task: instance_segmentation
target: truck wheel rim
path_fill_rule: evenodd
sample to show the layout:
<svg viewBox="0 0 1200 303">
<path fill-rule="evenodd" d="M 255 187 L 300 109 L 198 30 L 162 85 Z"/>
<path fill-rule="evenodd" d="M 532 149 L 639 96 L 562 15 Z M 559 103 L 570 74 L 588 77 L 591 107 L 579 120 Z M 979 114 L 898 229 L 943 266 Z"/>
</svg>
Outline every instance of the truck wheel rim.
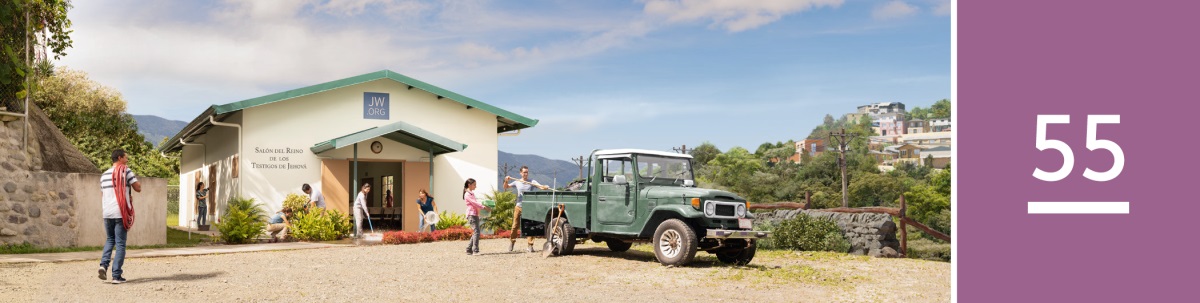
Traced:
<svg viewBox="0 0 1200 303">
<path fill-rule="evenodd" d="M 680 248 L 680 234 L 674 230 L 666 230 L 659 239 L 659 248 L 663 255 L 668 258 L 674 258 L 679 254 Z"/>
</svg>

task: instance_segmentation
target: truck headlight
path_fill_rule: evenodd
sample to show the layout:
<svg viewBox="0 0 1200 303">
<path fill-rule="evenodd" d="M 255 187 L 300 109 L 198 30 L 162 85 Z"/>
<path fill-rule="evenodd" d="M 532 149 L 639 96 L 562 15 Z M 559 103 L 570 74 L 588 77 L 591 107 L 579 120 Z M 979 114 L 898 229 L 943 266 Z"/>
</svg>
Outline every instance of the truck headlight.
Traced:
<svg viewBox="0 0 1200 303">
<path fill-rule="evenodd" d="M 706 216 L 710 216 L 710 217 L 715 215 L 715 209 L 716 205 L 713 203 L 706 203 L 705 206 L 705 212 Z"/>
<path fill-rule="evenodd" d="M 745 217 L 746 213 L 746 209 L 745 205 L 741 204 L 740 204 L 736 206 L 736 216 L 740 218 Z"/>
</svg>

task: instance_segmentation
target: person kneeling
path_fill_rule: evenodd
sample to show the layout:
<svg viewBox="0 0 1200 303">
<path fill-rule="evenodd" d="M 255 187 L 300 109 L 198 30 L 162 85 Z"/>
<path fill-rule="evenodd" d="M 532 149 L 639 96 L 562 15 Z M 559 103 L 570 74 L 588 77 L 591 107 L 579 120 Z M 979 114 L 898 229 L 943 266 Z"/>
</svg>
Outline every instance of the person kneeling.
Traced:
<svg viewBox="0 0 1200 303">
<path fill-rule="evenodd" d="M 268 223 L 269 223 L 267 230 L 271 236 L 271 242 L 277 242 L 286 239 L 290 223 L 288 217 L 293 213 L 289 208 L 284 208 L 273 216 Z"/>
</svg>

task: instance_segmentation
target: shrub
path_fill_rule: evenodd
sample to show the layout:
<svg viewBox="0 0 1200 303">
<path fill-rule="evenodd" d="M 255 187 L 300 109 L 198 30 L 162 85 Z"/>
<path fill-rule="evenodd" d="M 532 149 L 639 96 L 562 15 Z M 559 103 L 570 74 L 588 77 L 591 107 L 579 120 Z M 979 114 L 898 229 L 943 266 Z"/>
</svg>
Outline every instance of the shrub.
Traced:
<svg viewBox="0 0 1200 303">
<path fill-rule="evenodd" d="M 798 215 L 794 218 L 783 221 L 775 227 L 772 236 L 773 245 L 780 249 L 808 251 L 822 251 L 845 252 L 849 251 L 850 245 L 841 233 L 840 229 L 832 220 L 810 217 L 806 215 Z"/>
<path fill-rule="evenodd" d="M 302 195 L 291 193 L 293 194 L 288 194 L 282 204 L 284 208 L 291 209 L 295 212 L 306 211 L 306 207 L 309 201 L 308 197 Z"/>
<path fill-rule="evenodd" d="M 388 244 L 408 244 L 424 242 L 431 242 L 435 240 L 435 237 L 433 233 L 412 232 L 404 231 L 393 231 L 391 232 L 385 232 L 383 238 L 382 242 Z"/>
<path fill-rule="evenodd" d="M 950 244 L 946 243 L 940 243 L 927 239 L 914 239 L 910 238 L 907 244 L 907 258 L 950 262 L 952 257 L 951 254 Z"/>
<path fill-rule="evenodd" d="M 289 221 L 292 225 L 289 231 L 292 237 L 300 240 L 311 241 L 330 241 L 344 238 L 350 231 L 352 227 L 348 217 L 336 210 L 318 211 L 306 211 L 302 210 L 293 213 Z"/>
<path fill-rule="evenodd" d="M 776 240 L 777 236 L 773 234 L 777 225 L 764 221 L 755 221 L 754 223 L 753 230 L 760 231 L 765 231 L 773 233 L 771 236 L 758 240 L 756 244 L 758 248 L 767 249 L 780 249 L 779 245 Z"/>
<path fill-rule="evenodd" d="M 494 190 L 489 194 L 484 197 L 497 203 L 492 209 L 490 215 L 481 222 L 482 228 L 498 231 L 506 230 L 511 228 L 515 208 L 516 194 L 509 191 L 498 191 Z"/>
<path fill-rule="evenodd" d="M 443 230 L 436 231 L 431 235 L 439 241 L 469 240 L 472 234 L 472 230 L 462 227 L 454 227 Z"/>
<path fill-rule="evenodd" d="M 221 241 L 231 244 L 247 243 L 262 233 L 266 224 L 266 218 L 264 212 L 253 199 L 246 199 L 238 197 L 230 199 L 227 204 L 228 205 L 226 213 L 221 218 L 220 223 L 215 224 L 220 234 Z"/>
<path fill-rule="evenodd" d="M 446 211 L 444 211 L 439 214 L 439 222 L 435 225 L 438 230 L 442 230 L 447 229 L 454 226 L 465 227 L 468 223 L 465 215 L 453 213 L 449 213 Z"/>
</svg>

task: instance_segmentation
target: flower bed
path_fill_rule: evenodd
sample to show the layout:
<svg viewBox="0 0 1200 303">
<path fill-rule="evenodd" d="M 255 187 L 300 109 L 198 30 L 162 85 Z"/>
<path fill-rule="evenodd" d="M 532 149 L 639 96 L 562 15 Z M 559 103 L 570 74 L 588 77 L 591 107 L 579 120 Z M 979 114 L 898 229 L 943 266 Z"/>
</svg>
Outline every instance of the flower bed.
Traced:
<svg viewBox="0 0 1200 303">
<path fill-rule="evenodd" d="M 407 244 L 438 241 L 448 241 L 469 240 L 472 234 L 470 229 L 458 226 L 443 230 L 438 230 L 432 233 L 426 232 L 393 231 L 384 233 L 382 242 L 386 244 Z M 511 232 L 507 231 L 502 231 L 492 235 L 482 235 L 482 239 L 489 239 L 508 238 Z"/>
</svg>

